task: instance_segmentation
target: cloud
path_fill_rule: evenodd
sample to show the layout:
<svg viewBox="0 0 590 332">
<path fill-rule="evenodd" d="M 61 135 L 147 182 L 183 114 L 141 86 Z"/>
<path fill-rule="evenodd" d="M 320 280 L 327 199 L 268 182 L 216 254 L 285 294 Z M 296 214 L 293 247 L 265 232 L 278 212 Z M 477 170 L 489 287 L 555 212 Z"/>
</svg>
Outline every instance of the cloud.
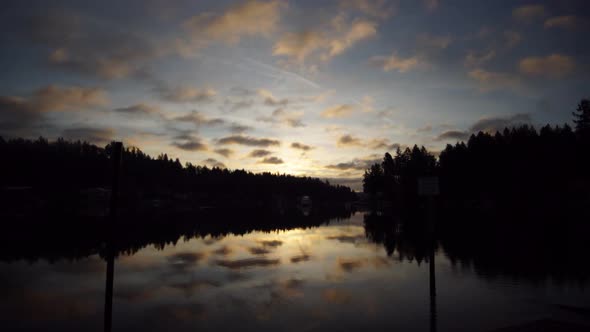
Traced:
<svg viewBox="0 0 590 332">
<path fill-rule="evenodd" d="M 231 269 L 238 269 L 254 267 L 262 267 L 275 266 L 281 263 L 279 259 L 257 258 L 246 258 L 248 259 L 230 260 L 219 260 L 215 263 L 220 266 Z"/>
<path fill-rule="evenodd" d="M 481 91 L 487 91 L 497 89 L 502 89 L 506 88 L 511 89 L 515 89 L 520 87 L 521 83 L 519 78 L 509 73 L 491 72 L 480 68 L 476 68 L 468 72 L 469 77 L 479 82 Z"/>
<path fill-rule="evenodd" d="M 414 69 L 423 68 L 428 65 L 416 56 L 405 58 L 399 57 L 395 52 L 388 56 L 374 56 L 369 59 L 369 63 L 374 66 L 381 68 L 383 71 L 387 72 L 395 70 L 401 73 L 404 73 Z"/>
<path fill-rule="evenodd" d="M 225 164 L 213 158 L 209 158 L 204 160 L 203 159 L 203 164 L 204 164 L 211 167 L 218 168 L 227 168 Z"/>
<path fill-rule="evenodd" d="M 264 164 L 283 164 L 284 162 L 282 159 L 274 156 L 270 157 L 268 157 L 261 160 L 259 163 Z"/>
<path fill-rule="evenodd" d="M 204 126 L 216 126 L 225 124 L 225 120 L 218 118 L 209 118 L 203 114 L 197 111 L 193 111 L 186 115 L 173 118 L 175 121 L 184 122 L 188 122 L 193 124 L 197 127 Z"/>
<path fill-rule="evenodd" d="M 352 105 L 346 104 L 339 104 L 341 105 L 336 105 L 328 108 L 321 113 L 321 116 L 325 118 L 341 118 L 350 116 L 354 112 L 354 108 Z"/>
<path fill-rule="evenodd" d="M 207 46 L 212 42 L 216 41 L 231 44 L 235 44 L 245 37 L 254 37 L 259 36 L 266 37 L 270 37 L 277 28 L 281 17 L 281 8 L 284 7 L 284 3 L 280 1 L 254 1 L 240 2 L 228 8 L 225 12 L 220 14 L 212 13 L 205 13 L 194 16 L 185 21 L 182 25 L 189 35 L 188 40 L 178 40 L 178 47 L 181 54 L 188 55 L 194 54 L 194 51 Z"/>
<path fill-rule="evenodd" d="M 433 131 L 431 130 L 433 129 L 431 125 L 426 125 L 426 126 L 416 129 L 417 132 L 421 133 Z"/>
<path fill-rule="evenodd" d="M 187 151 L 207 151 L 208 149 L 207 145 L 200 140 L 199 138 L 192 135 L 180 135 L 175 138 L 176 140 L 171 144 L 180 149 Z"/>
<path fill-rule="evenodd" d="M 127 46 L 117 45 L 119 51 L 106 51 L 107 54 L 100 57 L 92 52 L 102 53 L 98 47 L 85 50 L 81 49 L 61 47 L 53 50 L 50 54 L 48 58 L 50 64 L 56 67 L 83 74 L 94 76 L 105 79 L 118 79 L 125 78 L 134 74 L 141 75 L 141 67 L 137 65 L 140 60 L 147 60 L 155 56 L 154 51 L 142 54 L 136 50 L 132 50 Z"/>
<path fill-rule="evenodd" d="M 362 140 L 349 134 L 347 134 L 338 138 L 337 142 L 337 146 L 341 147 L 352 146 L 362 146 Z"/>
<path fill-rule="evenodd" d="M 511 48 L 515 46 L 521 42 L 523 38 L 521 34 L 517 32 L 508 30 L 504 31 L 504 36 L 506 40 L 506 48 Z"/>
<path fill-rule="evenodd" d="M 104 79 L 118 79 L 140 73 L 148 61 L 160 56 L 166 52 L 164 48 L 126 29 L 122 29 L 110 21 L 94 17 L 90 19 L 82 15 L 66 9 L 55 10 L 50 7 L 42 14 L 25 17 L 22 21 L 25 27 L 23 31 L 17 31 L 22 39 L 27 39 L 36 44 L 40 44 L 51 50 L 47 59 L 50 66 L 84 75 L 88 75 Z"/>
<path fill-rule="evenodd" d="M 239 135 L 231 135 L 233 136 L 224 137 L 218 140 L 218 143 L 223 145 L 228 144 L 237 144 L 241 145 L 263 147 L 278 146 L 280 145 L 280 141 L 272 139 L 266 138 L 256 138 L 247 136 Z"/>
<path fill-rule="evenodd" d="M 238 134 L 243 133 L 252 129 L 254 129 L 251 127 L 246 125 L 236 124 L 235 123 L 229 126 L 229 130 L 233 133 L 237 133 Z"/>
<path fill-rule="evenodd" d="M 41 119 L 41 113 L 30 104 L 26 99 L 18 97 L 8 96 L 0 96 L 0 129 L 13 131 L 27 128 L 37 121 Z"/>
<path fill-rule="evenodd" d="M 35 91 L 27 98 L 15 96 L 0 96 L 0 128 L 7 130 L 18 130 L 26 128 L 39 121 L 43 118 L 43 113 L 59 111 L 83 111 L 90 108 L 107 105 L 109 102 L 106 92 L 101 89 L 76 86 L 67 86 L 49 85 Z"/>
<path fill-rule="evenodd" d="M 512 116 L 504 117 L 486 117 L 479 120 L 473 124 L 470 128 L 470 132 L 477 132 L 481 131 L 483 132 L 494 133 L 497 131 L 502 131 L 504 128 L 517 126 L 523 124 L 527 124 L 531 122 L 531 118 L 529 114 L 517 114 Z"/>
<path fill-rule="evenodd" d="M 378 155 L 371 155 L 361 158 L 355 158 L 348 162 L 344 162 L 325 166 L 325 168 L 329 169 L 345 171 L 352 170 L 364 170 L 368 168 L 372 165 L 376 163 L 380 163 L 382 158 Z"/>
<path fill-rule="evenodd" d="M 375 150 L 395 150 L 399 147 L 401 147 L 401 145 L 397 143 L 391 143 L 389 139 L 385 138 L 374 138 L 366 140 L 353 136 L 349 134 L 345 134 L 347 135 L 340 136 L 337 141 L 337 147 L 355 146 L 364 147 L 368 149 Z"/>
<path fill-rule="evenodd" d="M 226 98 L 224 102 L 224 108 L 225 110 L 229 110 L 231 112 L 235 112 L 243 109 L 247 109 L 253 106 L 255 101 L 251 100 L 238 100 L 236 101 L 229 98 Z"/>
<path fill-rule="evenodd" d="M 304 31 L 284 33 L 275 43 L 273 47 L 273 55 L 278 56 L 286 56 L 290 62 L 303 65 L 308 57 L 312 57 L 316 60 L 328 61 L 334 57 L 343 53 L 359 42 L 374 37 L 377 33 L 377 23 L 370 20 L 364 19 L 347 20 L 344 15 L 339 14 L 323 27 L 314 29 L 308 29 Z"/>
<path fill-rule="evenodd" d="M 341 9 L 350 10 L 356 10 L 361 12 L 366 15 L 381 19 L 385 19 L 393 15 L 395 11 L 394 5 L 386 0 L 344 0 L 340 2 Z"/>
<path fill-rule="evenodd" d="M 373 107 L 374 102 L 374 98 L 372 96 L 366 95 L 361 99 L 360 103 L 358 103 L 361 107 L 362 112 L 372 112 L 374 109 L 374 105 Z"/>
<path fill-rule="evenodd" d="M 424 6 L 428 11 L 432 11 L 436 10 L 436 9 L 439 5 L 439 0 L 423 0 Z"/>
<path fill-rule="evenodd" d="M 536 19 L 544 17 L 546 14 L 545 6 L 541 5 L 526 5 L 514 9 L 512 12 L 512 17 L 517 20 L 522 22 L 529 23 Z"/>
<path fill-rule="evenodd" d="M 365 161 L 361 161 L 361 160 L 356 159 L 350 162 L 346 162 L 335 164 L 333 164 L 325 166 L 325 167 L 329 169 L 342 170 L 363 170 L 367 169 L 367 164 Z"/>
<path fill-rule="evenodd" d="M 107 128 L 77 127 L 79 128 L 70 128 L 63 130 L 62 135 L 64 138 L 72 140 L 80 140 L 98 144 L 105 144 L 111 142 L 113 139 L 114 133 L 113 129 Z"/>
<path fill-rule="evenodd" d="M 344 170 L 362 170 L 366 169 L 365 165 L 364 164 L 360 164 L 353 161 L 354 162 L 346 162 L 335 164 L 328 165 L 325 167 L 329 169 Z"/>
<path fill-rule="evenodd" d="M 256 91 L 240 86 L 232 86 L 230 89 L 230 93 L 233 95 L 241 97 L 248 97 L 252 96 L 256 94 Z"/>
<path fill-rule="evenodd" d="M 574 29 L 585 25 L 585 21 L 577 17 L 572 15 L 566 16 L 560 16 L 552 17 L 548 19 L 544 22 L 544 28 L 548 29 L 551 28 L 557 28 Z"/>
<path fill-rule="evenodd" d="M 101 106 L 107 105 L 109 101 L 104 90 L 96 88 L 90 88 L 75 86 L 67 86 L 48 85 L 35 91 L 30 101 L 32 107 L 42 112 L 55 111 L 66 111 L 81 110 L 88 107 Z"/>
<path fill-rule="evenodd" d="M 262 97 L 264 101 L 264 104 L 268 106 L 286 106 L 289 102 L 288 98 L 280 99 L 276 98 L 269 90 L 263 89 L 258 89 L 257 91 L 258 95 Z"/>
<path fill-rule="evenodd" d="M 395 150 L 400 147 L 401 147 L 401 145 L 397 143 L 391 143 L 389 139 L 384 138 L 382 139 L 373 139 L 369 140 L 366 144 L 367 147 L 374 150 L 379 150 L 383 149 L 388 151 Z"/>
<path fill-rule="evenodd" d="M 297 142 L 293 142 L 291 145 L 292 148 L 301 150 L 306 151 L 312 150 L 314 148 L 311 146 L 307 145 Z"/>
<path fill-rule="evenodd" d="M 296 63 L 303 64 L 308 56 L 325 46 L 325 41 L 323 35 L 316 31 L 304 31 L 295 33 L 291 32 L 282 35 L 273 46 L 273 55 L 278 56 L 286 56 Z"/>
<path fill-rule="evenodd" d="M 377 23 L 367 20 L 357 20 L 352 22 L 352 24 L 348 30 L 344 35 L 336 37 L 330 40 L 328 44 L 328 52 L 322 55 L 322 60 L 327 60 L 341 54 L 358 42 L 372 37 L 377 34 Z"/>
<path fill-rule="evenodd" d="M 248 157 L 257 158 L 264 157 L 272 154 L 272 151 L 261 149 L 255 149 L 248 154 Z"/>
<path fill-rule="evenodd" d="M 563 77 L 574 71 L 575 67 L 575 60 L 571 57 L 559 54 L 553 54 L 545 57 L 529 57 L 522 59 L 519 63 L 519 68 L 522 73 L 533 76 Z"/>
<path fill-rule="evenodd" d="M 148 115 L 157 114 L 161 113 L 159 107 L 155 106 L 148 105 L 143 103 L 138 103 L 140 104 L 136 104 L 126 107 L 122 108 L 118 108 L 114 110 L 115 112 L 123 114 L 136 115 Z"/>
<path fill-rule="evenodd" d="M 456 140 L 460 141 L 468 139 L 470 135 L 469 132 L 460 131 L 456 130 L 450 130 L 442 133 L 434 139 L 437 141 Z"/>
<path fill-rule="evenodd" d="M 302 121 L 303 112 L 292 112 L 288 111 L 283 108 L 279 108 L 274 110 L 270 116 L 261 116 L 257 118 L 258 121 L 276 124 L 284 124 L 290 127 L 294 128 L 301 127 L 305 127 L 305 125 Z"/>
<path fill-rule="evenodd" d="M 221 148 L 219 149 L 215 149 L 214 152 L 223 156 L 227 158 L 231 156 L 234 152 L 233 150 L 225 148 Z"/>
<path fill-rule="evenodd" d="M 482 53 L 477 53 L 473 51 L 469 51 L 465 58 L 464 63 L 465 67 L 479 67 L 488 62 L 492 60 L 496 56 L 496 52 L 494 50 L 490 50 Z"/>
<path fill-rule="evenodd" d="M 182 86 L 170 87 L 162 84 L 155 89 L 162 99 L 166 101 L 180 103 L 198 103 L 209 102 L 213 100 L 217 93 L 214 89 L 208 88 L 198 88 L 190 86 Z"/>
<path fill-rule="evenodd" d="M 450 35 L 442 36 L 436 36 L 424 33 L 417 36 L 417 44 L 423 48 L 430 49 L 445 49 L 452 43 L 453 39 Z"/>
</svg>

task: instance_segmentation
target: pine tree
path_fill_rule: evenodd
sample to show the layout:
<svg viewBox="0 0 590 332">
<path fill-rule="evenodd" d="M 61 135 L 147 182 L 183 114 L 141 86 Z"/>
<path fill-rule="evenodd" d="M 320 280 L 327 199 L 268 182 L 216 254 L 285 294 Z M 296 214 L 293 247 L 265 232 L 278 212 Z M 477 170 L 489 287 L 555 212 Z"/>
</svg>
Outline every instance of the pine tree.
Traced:
<svg viewBox="0 0 590 332">
<path fill-rule="evenodd" d="M 575 112 L 571 113 L 574 115 L 575 130 L 577 134 L 582 135 L 587 137 L 590 136 L 590 100 L 586 99 L 582 99 L 578 105 Z"/>
</svg>

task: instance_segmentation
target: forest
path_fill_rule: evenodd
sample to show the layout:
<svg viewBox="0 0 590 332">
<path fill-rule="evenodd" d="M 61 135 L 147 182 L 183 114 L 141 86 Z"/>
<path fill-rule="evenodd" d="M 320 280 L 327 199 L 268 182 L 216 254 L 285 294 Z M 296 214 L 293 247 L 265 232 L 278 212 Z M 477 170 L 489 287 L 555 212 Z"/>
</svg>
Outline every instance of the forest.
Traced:
<svg viewBox="0 0 590 332">
<path fill-rule="evenodd" d="M 310 196 L 316 205 L 355 200 L 356 196 L 348 187 L 337 185 L 315 178 L 269 173 L 254 173 L 243 170 L 231 170 L 214 167 L 200 166 L 187 163 L 183 166 L 179 159 L 171 159 L 164 153 L 154 158 L 133 147 L 126 147 L 123 152 L 120 173 L 121 184 L 120 199 L 122 209 L 138 211 L 141 205 L 149 204 L 170 207 L 175 209 L 199 206 L 243 206 L 264 205 L 268 207 L 294 205 L 297 199 L 304 195 Z M 84 142 L 59 139 L 50 143 L 45 137 L 33 140 L 19 138 L 6 140 L 0 137 L 0 155 L 4 156 L 0 167 L 0 185 L 5 207 L 25 196 L 28 201 L 33 201 L 31 209 L 46 212 L 48 208 L 61 215 L 79 206 L 96 204 L 87 200 L 98 201 L 109 193 L 113 168 L 111 157 L 112 143 L 103 148 Z"/>
<path fill-rule="evenodd" d="M 363 190 L 374 199 L 392 201 L 396 207 L 405 208 L 415 207 L 421 203 L 417 195 L 417 178 L 424 176 L 438 176 L 440 185 L 439 207 L 450 208 L 463 208 L 476 206 L 480 208 L 504 208 L 537 207 L 561 209 L 579 207 L 589 200 L 590 168 L 590 100 L 583 99 L 577 106 L 574 116 L 574 129 L 567 124 L 560 126 L 545 125 L 538 130 L 531 125 L 522 125 L 493 133 L 481 132 L 472 134 L 467 141 L 447 145 L 437 158 L 423 147 L 416 146 L 402 150 L 398 148 L 395 156 L 386 153 L 381 164 L 374 164 L 364 172 Z"/>
<path fill-rule="evenodd" d="M 423 147 L 415 146 L 404 150 L 398 149 L 394 157 L 386 152 L 382 163 L 373 165 L 365 171 L 363 180 L 364 190 L 370 197 L 375 211 L 365 214 L 366 236 L 373 241 L 384 245 L 389 255 L 396 254 L 401 259 L 414 259 L 418 262 L 427 261 L 429 252 L 435 247 L 442 250 L 455 266 L 462 268 L 473 268 L 479 275 L 489 278 L 505 276 L 542 283 L 549 279 L 557 283 L 575 281 L 582 285 L 590 278 L 590 268 L 578 262 L 584 261 L 589 249 L 587 235 L 590 230 L 590 189 L 590 100 L 581 100 L 574 113 L 574 125 L 544 126 L 538 130 L 530 125 L 523 125 L 492 133 L 480 132 L 474 134 L 466 141 L 447 146 L 437 158 Z M 431 200 L 417 195 L 417 179 L 423 176 L 439 177 L 440 194 Z M 375 202 L 390 202 L 380 205 Z"/>
</svg>

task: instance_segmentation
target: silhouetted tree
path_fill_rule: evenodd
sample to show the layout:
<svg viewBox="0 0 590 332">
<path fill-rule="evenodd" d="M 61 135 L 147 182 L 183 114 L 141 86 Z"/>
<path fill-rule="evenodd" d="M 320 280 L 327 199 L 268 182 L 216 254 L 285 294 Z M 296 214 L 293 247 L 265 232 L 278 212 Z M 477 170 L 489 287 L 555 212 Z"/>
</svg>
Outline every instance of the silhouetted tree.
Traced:
<svg viewBox="0 0 590 332">
<path fill-rule="evenodd" d="M 454 145 L 449 145 L 440 153 L 438 162 L 425 148 L 416 146 L 404 150 L 398 149 L 395 157 L 386 154 L 379 168 L 374 165 L 364 175 L 364 192 L 374 193 L 379 190 L 403 208 L 416 204 L 416 181 L 418 177 L 426 175 L 438 175 L 440 180 L 441 196 L 445 206 L 467 206 L 476 207 L 537 205 L 546 208 L 553 206 L 557 209 L 570 200 L 577 205 L 589 204 L 590 199 L 587 188 L 590 182 L 590 145 L 590 101 L 582 100 L 578 105 L 574 121 L 576 125 L 575 133 L 569 125 L 557 126 L 545 125 L 538 131 L 530 125 L 523 125 L 502 130 L 494 133 L 482 132 L 473 133 L 466 142 L 459 142 Z"/>
<path fill-rule="evenodd" d="M 231 170 L 188 164 L 183 168 L 179 159 L 171 158 L 166 154 L 160 154 L 157 158 L 153 158 L 134 147 L 127 147 L 123 153 L 123 160 L 121 171 L 121 195 L 124 205 L 131 211 L 139 205 L 155 200 L 168 202 L 173 207 L 182 203 L 185 207 L 209 205 L 241 206 L 254 205 L 272 206 L 284 202 L 294 204 L 298 196 L 309 195 L 315 204 L 350 201 L 357 197 L 349 187 L 333 185 L 316 178 L 300 177 L 283 174 L 273 174 L 266 172 L 257 174 L 243 170 Z M 60 213 L 64 212 L 64 208 L 74 208 L 85 205 L 76 201 L 80 199 L 80 191 L 89 188 L 103 188 L 108 190 L 110 185 L 111 163 L 110 159 L 111 145 L 101 148 L 81 141 L 69 142 L 61 138 L 51 143 L 42 137 L 34 141 L 22 139 L 0 140 L 0 154 L 3 158 L 0 164 L 0 187 L 2 196 L 17 197 L 7 192 L 15 188 L 30 187 L 39 201 Z"/>
<path fill-rule="evenodd" d="M 436 160 L 434 156 L 427 151 L 425 147 L 419 148 L 416 144 L 412 149 L 406 148 L 403 152 L 399 147 L 394 158 L 389 153 L 385 153 L 382 163 L 373 165 L 365 172 L 363 180 L 364 186 L 364 192 L 369 193 L 373 196 L 379 192 L 383 194 L 383 198 L 390 200 L 394 200 L 401 205 L 407 205 L 416 203 L 417 180 L 419 176 L 432 175 L 436 170 Z"/>
<path fill-rule="evenodd" d="M 575 112 L 571 113 L 574 115 L 574 120 L 576 133 L 582 135 L 586 137 L 590 134 L 590 100 L 586 99 L 582 99 L 578 105 Z"/>
<path fill-rule="evenodd" d="M 365 193 L 369 193 L 373 196 L 382 191 L 383 185 L 383 170 L 380 164 L 373 164 L 369 169 L 365 171 L 363 179 L 363 189 Z"/>
</svg>

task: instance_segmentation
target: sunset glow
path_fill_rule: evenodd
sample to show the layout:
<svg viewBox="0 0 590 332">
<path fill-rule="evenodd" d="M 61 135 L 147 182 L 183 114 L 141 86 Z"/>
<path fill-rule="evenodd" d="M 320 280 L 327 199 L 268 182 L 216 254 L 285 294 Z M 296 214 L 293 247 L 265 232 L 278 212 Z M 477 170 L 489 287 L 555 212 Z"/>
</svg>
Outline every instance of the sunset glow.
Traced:
<svg viewBox="0 0 590 332">
<path fill-rule="evenodd" d="M 3 53 L 0 57 L 0 135 L 7 137 L 38 137 L 80 139 L 103 146 L 115 139 L 155 156 L 161 153 L 195 164 L 319 177 L 360 188 L 360 176 L 367 166 L 398 148 L 419 143 L 435 153 L 478 130 L 491 132 L 512 124 L 562 124 L 569 120 L 576 101 L 588 95 L 590 50 L 586 41 L 589 24 L 587 2 L 573 0 L 524 2 L 496 1 L 397 1 L 373 0 L 307 1 L 174 1 L 91 2 L 68 1 L 23 3 L 8 1 L 1 13 Z"/>
</svg>

